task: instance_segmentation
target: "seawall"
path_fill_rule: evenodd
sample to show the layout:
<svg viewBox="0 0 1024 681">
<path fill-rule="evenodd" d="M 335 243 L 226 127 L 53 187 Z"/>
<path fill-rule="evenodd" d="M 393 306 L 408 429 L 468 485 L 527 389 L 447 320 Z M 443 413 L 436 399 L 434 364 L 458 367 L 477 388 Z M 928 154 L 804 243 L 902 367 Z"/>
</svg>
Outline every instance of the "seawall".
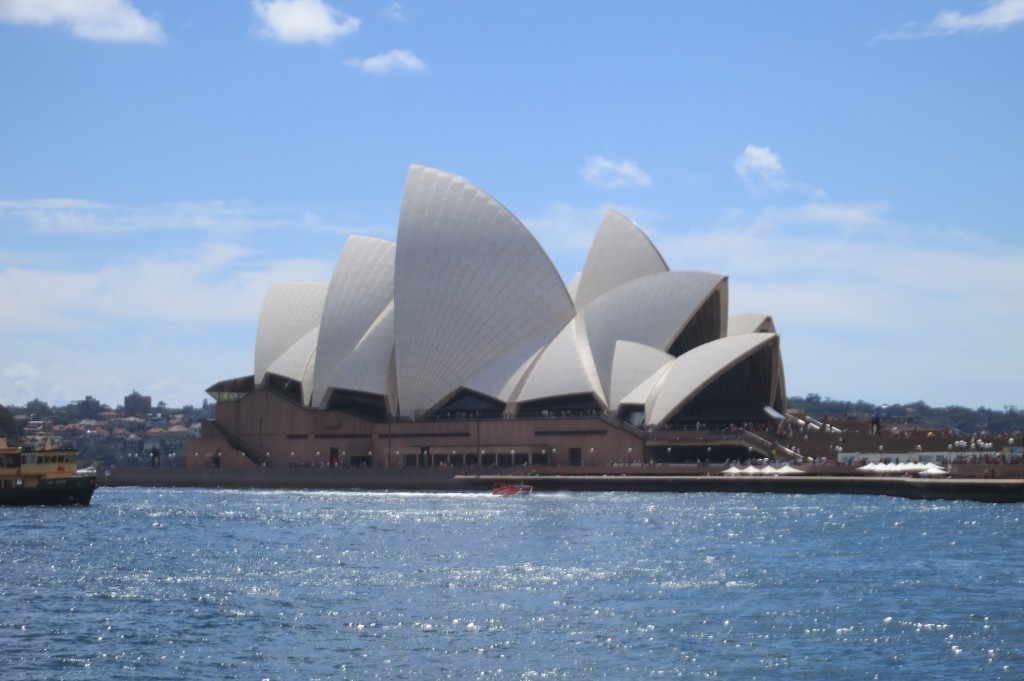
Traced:
<svg viewBox="0 0 1024 681">
<path fill-rule="evenodd" d="M 194 487 L 282 489 L 485 491 L 501 481 L 525 481 L 537 491 L 591 491 L 702 492 L 815 494 L 869 494 L 921 499 L 961 500 L 1003 503 L 1024 502 L 1024 479 L 924 478 L 817 475 L 795 476 L 648 475 L 636 474 L 598 475 L 467 475 L 443 468 L 397 469 L 365 468 L 296 468 L 246 469 L 174 468 L 169 469 L 122 468 L 99 470 L 97 478 L 100 486 Z"/>
</svg>

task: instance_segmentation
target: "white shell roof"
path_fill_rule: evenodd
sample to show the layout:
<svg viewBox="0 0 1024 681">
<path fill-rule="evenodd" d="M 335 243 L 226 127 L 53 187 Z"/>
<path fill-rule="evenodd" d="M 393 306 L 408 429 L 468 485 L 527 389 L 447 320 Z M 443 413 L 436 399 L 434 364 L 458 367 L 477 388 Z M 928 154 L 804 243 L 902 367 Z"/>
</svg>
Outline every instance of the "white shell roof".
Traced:
<svg viewBox="0 0 1024 681">
<path fill-rule="evenodd" d="M 659 425 L 735 364 L 773 341 L 771 403 L 783 408 L 785 390 L 781 355 L 772 317 L 758 312 L 728 316 L 728 279 L 708 272 L 670 272 L 658 251 L 635 223 L 614 210 L 606 214 L 582 271 L 567 286 L 529 231 L 500 203 L 462 178 L 423 166 L 410 167 L 395 242 L 352 236 L 344 245 L 330 283 L 288 282 L 270 286 L 263 303 L 257 328 L 254 379 L 259 386 L 270 373 L 301 382 L 304 402 L 325 409 L 334 388 L 385 396 L 391 414 L 413 417 L 431 413 L 463 387 L 507 404 L 588 393 L 614 411 L 624 404 L 645 406 L 647 424 Z"/>
<path fill-rule="evenodd" d="M 389 395 L 389 375 L 394 343 L 394 303 L 389 303 L 358 341 L 353 349 L 337 364 L 335 378 L 329 383 L 329 387 L 379 395 Z M 330 393 L 329 389 L 321 398 L 325 402 L 329 401 Z"/>
<path fill-rule="evenodd" d="M 412 166 L 408 176 L 398 228 L 395 281 L 396 364 L 400 412 L 412 417 L 439 407 L 441 402 L 488 365 L 546 328 L 552 336 L 573 316 L 574 306 L 553 264 L 523 224 L 489 195 L 459 177 L 423 166 Z"/>
<path fill-rule="evenodd" d="M 346 379 L 346 372 L 354 370 L 350 356 L 358 345 L 364 362 L 367 355 L 385 359 L 374 368 L 383 375 L 372 382 L 377 388 L 369 392 L 386 394 L 386 378 L 393 339 L 393 323 L 384 331 L 367 336 L 372 325 L 378 324 L 382 313 L 392 305 L 394 293 L 395 244 L 386 240 L 357 236 L 347 239 L 335 267 L 324 307 L 317 346 L 316 366 L 312 394 L 312 404 L 319 405 L 327 399 L 332 388 L 352 387 L 352 383 L 365 384 L 366 378 L 354 381 Z M 385 346 L 370 349 L 366 347 L 370 339 Z"/>
<path fill-rule="evenodd" d="M 318 333 L 318 329 L 314 328 L 308 332 L 285 350 L 267 369 L 267 373 L 292 379 L 301 382 L 303 402 L 309 396 L 312 385 L 313 367 Z"/>
<path fill-rule="evenodd" d="M 617 410 L 624 398 L 653 375 L 660 375 L 660 371 L 673 362 L 674 358 L 670 354 L 649 346 L 628 341 L 618 341 L 615 347 L 611 378 L 611 388 L 609 404 L 611 410 Z M 640 402 L 646 402 L 646 396 Z"/>
<path fill-rule="evenodd" d="M 517 403 L 558 396 L 578 394 L 593 394 L 600 404 L 607 404 L 587 343 L 579 335 L 581 330 L 578 321 L 574 319 L 567 324 L 555 339 L 548 344 L 529 373 L 516 399 Z"/>
<path fill-rule="evenodd" d="M 610 393 L 611 375 L 616 343 L 620 341 L 632 341 L 667 352 L 672 343 L 695 314 L 718 290 L 726 290 L 727 280 L 723 275 L 701 272 L 682 271 L 657 273 L 627 282 L 606 293 L 579 311 L 585 325 L 590 347 L 605 394 Z"/>
<path fill-rule="evenodd" d="M 775 333 L 776 330 L 771 316 L 761 313 L 741 313 L 729 317 L 728 322 L 728 335 L 735 335 L 749 333 L 756 333 L 760 332 Z"/>
<path fill-rule="evenodd" d="M 322 282 L 285 282 L 270 285 L 261 308 L 256 337 L 254 379 L 257 385 L 263 381 L 269 368 L 276 362 L 296 343 L 319 326 L 329 285 Z M 305 369 L 305 363 L 300 373 L 281 374 L 296 380 L 302 380 Z M 297 364 L 293 361 L 280 364 L 281 370 L 288 366 L 288 371 L 295 372 Z"/>
<path fill-rule="evenodd" d="M 660 254 L 637 224 L 616 210 L 609 210 L 596 234 L 579 280 L 578 289 L 574 296 L 576 306 L 580 309 L 603 294 L 628 281 L 650 274 L 670 271 Z"/>
<path fill-rule="evenodd" d="M 578 291 L 580 280 L 582 273 L 577 272 L 572 278 L 566 286 L 568 292 L 575 305 L 576 298 Z"/>
<path fill-rule="evenodd" d="M 539 354 L 552 335 L 551 329 L 540 329 L 534 337 L 525 339 L 502 356 L 484 367 L 476 374 L 464 383 L 464 387 L 506 403 L 512 401 L 516 388 L 521 382 L 524 375 L 533 364 Z"/>
<path fill-rule="evenodd" d="M 646 405 L 652 391 L 657 390 L 672 364 L 668 363 L 657 370 L 619 401 L 619 407 L 626 405 Z"/>
<path fill-rule="evenodd" d="M 646 403 L 646 419 L 649 426 L 657 427 L 723 373 L 766 345 L 778 341 L 778 335 L 770 333 L 753 333 L 726 337 L 699 346 L 675 359 L 666 373 L 651 392 Z"/>
</svg>

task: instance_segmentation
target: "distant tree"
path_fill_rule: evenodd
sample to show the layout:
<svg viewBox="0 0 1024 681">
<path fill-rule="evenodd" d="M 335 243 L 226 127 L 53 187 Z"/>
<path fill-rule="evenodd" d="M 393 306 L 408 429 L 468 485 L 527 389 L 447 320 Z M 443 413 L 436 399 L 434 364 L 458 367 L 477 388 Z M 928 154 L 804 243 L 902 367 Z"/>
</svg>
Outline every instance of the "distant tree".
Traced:
<svg viewBox="0 0 1024 681">
<path fill-rule="evenodd" d="M 44 419 L 48 417 L 52 412 L 52 410 L 48 403 L 37 398 L 28 402 L 25 407 L 25 411 L 31 418 Z"/>
<path fill-rule="evenodd" d="M 13 446 L 20 444 L 20 429 L 12 413 L 7 408 L 0 405 L 0 433 L 6 436 L 8 443 Z"/>
<path fill-rule="evenodd" d="M 1005 407 L 1001 412 L 985 407 L 974 409 L 962 406 L 932 407 L 921 400 L 913 403 L 885 405 L 885 418 L 900 419 L 926 427 L 957 430 L 966 434 L 985 432 L 993 434 L 1008 433 L 1019 433 L 1024 431 L 1024 411 L 1013 407 Z M 788 397 L 787 402 L 790 409 L 800 410 L 814 418 L 848 415 L 866 419 L 880 410 L 882 406 L 863 401 L 852 402 L 823 398 L 812 392 L 805 397 Z"/>
</svg>

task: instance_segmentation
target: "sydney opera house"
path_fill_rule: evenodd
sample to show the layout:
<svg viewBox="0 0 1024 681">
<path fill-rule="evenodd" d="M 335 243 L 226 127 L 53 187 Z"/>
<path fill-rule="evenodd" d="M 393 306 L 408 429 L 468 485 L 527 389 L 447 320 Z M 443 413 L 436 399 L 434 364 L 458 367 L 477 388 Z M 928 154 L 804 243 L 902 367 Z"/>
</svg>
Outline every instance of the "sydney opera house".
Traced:
<svg viewBox="0 0 1024 681">
<path fill-rule="evenodd" d="M 189 442 L 189 466 L 337 466 L 406 467 L 583 466 L 630 462 L 670 462 L 694 455 L 678 445 L 673 453 L 671 433 L 736 423 L 767 423 L 785 411 L 785 386 L 779 339 L 770 316 L 759 313 L 729 314 L 728 277 L 718 273 L 671 270 L 636 222 L 609 210 L 597 232 L 582 270 L 567 285 L 529 230 L 490 195 L 459 177 L 428 167 L 412 166 L 408 174 L 395 242 L 352 235 L 343 245 L 330 282 L 282 282 L 269 287 L 259 316 L 252 375 L 220 381 L 207 390 L 216 399 L 216 417 L 204 423 L 200 437 Z"/>
</svg>

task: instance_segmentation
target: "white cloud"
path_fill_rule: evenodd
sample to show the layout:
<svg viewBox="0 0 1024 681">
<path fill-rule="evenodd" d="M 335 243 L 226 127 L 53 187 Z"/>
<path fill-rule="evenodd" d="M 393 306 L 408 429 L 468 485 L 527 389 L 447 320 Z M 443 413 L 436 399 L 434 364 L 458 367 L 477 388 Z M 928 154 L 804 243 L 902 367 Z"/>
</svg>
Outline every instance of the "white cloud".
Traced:
<svg viewBox="0 0 1024 681">
<path fill-rule="evenodd" d="M 37 233 L 94 234 L 127 234 L 156 230 L 198 230 L 223 233 L 286 228 L 301 225 L 308 228 L 328 229 L 332 227 L 310 212 L 298 214 L 284 210 L 276 211 L 256 209 L 246 204 L 211 201 L 203 203 L 176 203 L 145 207 L 109 205 L 93 201 L 65 198 L 47 198 L 30 200 L 0 201 L 0 223 L 24 223 Z"/>
<path fill-rule="evenodd" d="M 383 16 L 394 21 L 406 21 L 405 8 L 399 3 L 395 2 L 384 9 Z"/>
<path fill-rule="evenodd" d="M 748 185 L 757 190 L 766 189 L 780 191 L 787 186 L 786 175 L 778 155 L 768 147 L 760 147 L 753 145 L 747 145 L 743 152 L 737 159 L 734 165 L 735 170 Z"/>
<path fill-rule="evenodd" d="M 586 159 L 581 175 L 587 183 L 604 189 L 608 189 L 633 186 L 649 186 L 652 181 L 650 176 L 631 161 L 625 161 L 617 162 L 601 156 L 594 156 Z"/>
<path fill-rule="evenodd" d="M 68 25 L 73 34 L 81 38 L 105 42 L 128 42 L 163 43 L 165 36 L 159 22 L 144 16 L 127 0 L 0 0 L 0 21 L 37 26 Z"/>
<path fill-rule="evenodd" d="M 815 392 L 841 399 L 865 399 L 877 401 L 914 401 L 922 399 L 936 406 L 954 404 L 983 405 L 995 395 L 1014 395 L 1013 379 L 1005 376 L 1005 367 L 1019 364 L 1015 339 L 1024 334 L 1024 319 L 1005 312 L 1020 307 L 1017 274 L 1024 266 L 1024 250 L 954 231 L 932 228 L 923 242 L 920 230 L 890 220 L 885 202 L 838 204 L 816 202 L 790 207 L 772 206 L 753 214 L 730 213 L 710 229 L 660 233 L 655 242 L 672 268 L 722 272 L 730 277 L 729 302 L 731 313 L 755 311 L 771 314 L 783 338 L 788 394 L 799 395 Z"/>
<path fill-rule="evenodd" d="M 324 44 L 329 43 L 336 38 L 345 36 L 357 31 L 362 22 L 357 18 L 348 16 L 319 0 L 253 0 L 252 7 L 262 24 L 259 34 L 265 38 L 287 43 L 299 43 L 314 42 Z"/>
<path fill-rule="evenodd" d="M 923 27 L 919 25 L 910 25 L 900 31 L 880 35 L 879 39 L 906 39 L 953 35 L 957 33 L 1005 30 L 1015 25 L 1024 23 L 1024 0 L 993 0 L 984 8 L 976 12 L 968 13 L 952 10 L 943 10 L 928 24 Z"/>
<path fill-rule="evenodd" d="M 394 49 L 387 53 L 363 59 L 351 59 L 346 61 L 346 65 L 370 74 L 381 75 L 386 75 L 397 72 L 422 72 L 427 70 L 427 65 L 411 51 L 402 49 Z"/>
<path fill-rule="evenodd" d="M 1015 24 L 1024 22 L 1024 0 L 997 0 L 978 12 L 964 14 L 957 11 L 944 10 L 939 13 L 932 24 L 936 30 L 951 33 L 963 31 L 1003 30 Z"/>
</svg>

